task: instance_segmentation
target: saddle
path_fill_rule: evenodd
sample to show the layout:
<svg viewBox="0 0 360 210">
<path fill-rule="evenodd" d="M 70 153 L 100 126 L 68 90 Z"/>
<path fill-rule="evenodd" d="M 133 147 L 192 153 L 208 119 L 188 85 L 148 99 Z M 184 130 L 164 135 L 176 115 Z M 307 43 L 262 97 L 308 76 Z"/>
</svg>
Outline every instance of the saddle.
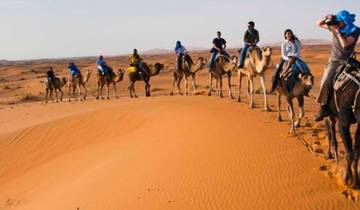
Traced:
<svg viewBox="0 0 360 210">
<path fill-rule="evenodd" d="M 249 57 L 249 55 L 252 50 L 256 50 L 257 51 L 257 55 L 259 59 L 262 59 L 262 52 L 259 47 L 255 46 L 250 46 L 252 47 L 249 47 L 247 52 L 245 56 L 245 57 Z M 241 49 L 238 49 L 239 54 L 241 55 L 241 54 L 244 49 L 243 48 L 239 48 Z"/>
<path fill-rule="evenodd" d="M 354 53 L 347 61 L 347 62 L 343 64 L 337 69 L 337 73 L 334 79 L 333 86 L 334 90 L 338 92 L 338 91 L 342 91 L 342 92 L 346 91 L 347 88 L 351 82 L 352 82 L 356 83 L 359 87 L 360 89 L 360 63 L 356 58 L 356 54 Z"/>
</svg>

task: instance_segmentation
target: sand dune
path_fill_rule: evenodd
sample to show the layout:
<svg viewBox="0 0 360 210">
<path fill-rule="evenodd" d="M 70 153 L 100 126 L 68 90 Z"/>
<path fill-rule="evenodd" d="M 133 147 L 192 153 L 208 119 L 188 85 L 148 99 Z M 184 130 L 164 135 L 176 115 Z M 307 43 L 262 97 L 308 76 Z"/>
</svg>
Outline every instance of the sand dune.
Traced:
<svg viewBox="0 0 360 210">
<path fill-rule="evenodd" d="M 2 70 L 6 81 L 0 85 L 28 87 L 12 92 L 0 92 L 1 104 L 0 111 L 0 209 L 29 209 L 33 210 L 64 209 L 96 210 L 141 209 L 323 209 L 360 209 L 359 193 L 339 186 L 336 180 L 340 172 L 334 161 L 325 160 L 327 144 L 324 126 L 313 122 L 311 118 L 318 106 L 313 102 L 316 89 L 311 93 L 312 97 L 306 101 L 306 117 L 297 138 L 288 136 L 288 124 L 275 122 L 275 112 L 261 112 L 262 95 L 256 95 L 256 109 L 250 110 L 246 104 L 224 99 L 204 96 L 207 78 L 206 72 L 201 72 L 198 78 L 200 95 L 187 97 L 178 96 L 168 97 L 173 57 L 168 55 L 147 57 L 151 62 L 159 60 L 169 67 L 152 81 L 153 98 L 143 98 L 143 84 L 137 83 L 140 99 L 130 100 L 127 96 L 127 81 L 120 83 L 118 87 L 121 96 L 120 100 L 94 101 L 94 77 L 90 83 L 90 100 L 85 102 L 57 103 L 46 104 L 30 100 L 25 103 L 16 101 L 19 96 L 29 92 L 38 98 L 42 95 L 38 92 L 43 85 L 40 78 L 36 78 L 36 73 L 21 74 L 25 67 L 17 66 Z M 325 47 L 313 47 L 304 49 L 305 60 L 309 62 L 317 81 L 321 75 L 328 51 Z M 57 63 L 60 75 L 65 75 L 65 61 Z M 91 67 L 90 61 L 80 61 L 84 68 Z M 270 96 L 270 103 L 274 109 L 275 97 Z M 274 63 L 279 58 L 275 49 Z M 23 74 L 25 80 L 16 80 Z M 16 103 L 6 105 L 10 100 Z M 340 156 L 343 161 L 344 155 L 341 151 Z"/>
<path fill-rule="evenodd" d="M 309 154 L 296 139 L 279 134 L 279 130 L 287 130 L 287 124 L 272 124 L 272 113 L 252 112 L 244 105 L 199 96 L 190 98 L 176 97 L 165 97 L 121 103 L 112 102 L 101 104 L 102 108 L 47 121 L 21 130 L 4 134 L 1 138 L 0 200 L 2 208 L 31 209 L 205 209 L 332 209 L 357 208 L 359 204 L 348 201 L 342 197 L 336 184 L 316 173 L 320 161 Z M 76 104 L 75 108 L 93 105 L 99 107 L 95 101 L 88 104 Z M 46 107 L 43 112 L 51 112 L 51 108 Z"/>
</svg>

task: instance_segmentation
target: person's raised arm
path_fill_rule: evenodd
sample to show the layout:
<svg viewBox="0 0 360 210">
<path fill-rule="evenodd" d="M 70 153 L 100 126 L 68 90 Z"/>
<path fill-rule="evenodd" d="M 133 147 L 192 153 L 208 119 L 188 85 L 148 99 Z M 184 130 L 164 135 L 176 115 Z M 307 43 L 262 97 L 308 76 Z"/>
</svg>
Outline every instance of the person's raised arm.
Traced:
<svg viewBox="0 0 360 210">
<path fill-rule="evenodd" d="M 332 15 L 328 15 L 322 18 L 317 22 L 317 26 L 319 26 L 321 28 L 325 29 L 329 29 L 328 25 L 325 23 L 327 19 L 330 19 Z"/>
<path fill-rule="evenodd" d="M 355 42 L 355 38 L 351 36 L 346 37 L 340 33 L 339 28 L 338 26 L 334 26 L 334 31 L 337 37 L 338 37 L 341 44 L 342 48 L 346 48 L 353 44 Z"/>
</svg>

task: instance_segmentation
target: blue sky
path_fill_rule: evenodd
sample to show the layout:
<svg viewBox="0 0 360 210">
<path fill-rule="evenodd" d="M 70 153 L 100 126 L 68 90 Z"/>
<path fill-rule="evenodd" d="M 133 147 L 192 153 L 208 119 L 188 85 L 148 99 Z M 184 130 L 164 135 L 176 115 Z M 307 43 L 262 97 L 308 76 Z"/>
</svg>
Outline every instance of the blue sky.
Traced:
<svg viewBox="0 0 360 210">
<path fill-rule="evenodd" d="M 316 27 L 316 21 L 321 17 L 329 13 L 334 13 L 342 9 L 346 9 L 360 16 L 360 0 L 257 0 L 178 0 L 126 0 L 0 0 L 1 5 L 0 20 L 1 31 L 0 36 L 0 59 L 26 59 L 83 56 L 103 54 L 108 55 L 117 55 L 131 52 L 132 48 L 137 48 L 141 51 L 155 48 L 172 49 L 176 40 L 181 40 L 186 46 L 209 47 L 216 31 L 221 30 L 230 47 L 242 45 L 242 37 L 248 21 L 254 19 L 257 28 L 260 32 L 262 44 L 281 41 L 283 37 L 283 31 L 287 28 L 291 28 L 301 38 L 311 38 L 330 39 L 329 33 Z M 359 19 L 356 25 L 360 25 Z"/>
</svg>

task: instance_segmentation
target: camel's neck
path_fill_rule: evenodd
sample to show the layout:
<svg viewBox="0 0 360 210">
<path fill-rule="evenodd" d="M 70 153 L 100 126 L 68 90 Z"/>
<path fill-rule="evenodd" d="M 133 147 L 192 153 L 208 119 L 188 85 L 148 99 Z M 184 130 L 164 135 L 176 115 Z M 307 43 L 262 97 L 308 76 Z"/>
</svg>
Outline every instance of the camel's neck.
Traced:
<svg viewBox="0 0 360 210">
<path fill-rule="evenodd" d="M 113 82 L 118 83 L 116 82 L 120 82 L 123 78 L 123 74 L 120 72 L 118 72 L 118 74 L 113 76 L 112 78 Z"/>
<path fill-rule="evenodd" d="M 266 56 L 263 55 L 261 59 L 260 59 L 256 53 L 254 53 L 253 55 L 252 53 L 253 64 L 257 72 L 263 72 L 267 65 L 267 61 L 269 58 L 270 57 Z"/>
<path fill-rule="evenodd" d="M 90 77 L 90 72 L 87 72 L 85 78 L 81 78 L 83 79 L 83 83 L 87 83 L 89 81 Z"/>
</svg>

